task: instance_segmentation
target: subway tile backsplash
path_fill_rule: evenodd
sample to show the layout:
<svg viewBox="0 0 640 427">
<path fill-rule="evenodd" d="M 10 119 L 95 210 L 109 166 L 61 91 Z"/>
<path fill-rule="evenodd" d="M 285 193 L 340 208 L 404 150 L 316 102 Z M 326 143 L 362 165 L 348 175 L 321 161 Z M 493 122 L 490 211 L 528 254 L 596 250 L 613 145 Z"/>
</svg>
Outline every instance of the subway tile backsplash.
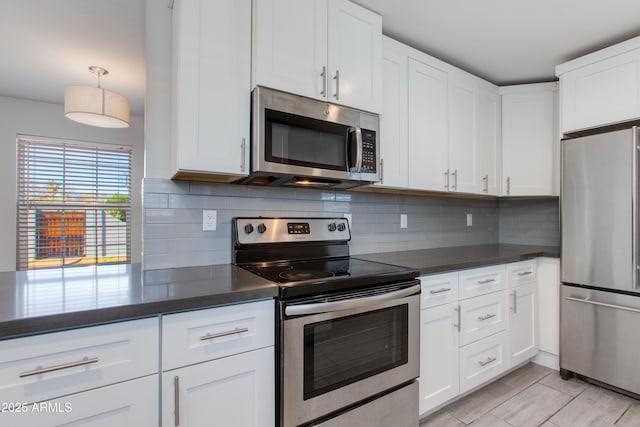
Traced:
<svg viewBox="0 0 640 427">
<path fill-rule="evenodd" d="M 452 246 L 497 243 L 503 234 L 509 243 L 557 244 L 557 210 L 546 203 L 528 205 L 538 212 L 527 217 L 534 221 L 529 227 L 523 227 L 513 217 L 522 214 L 522 207 L 508 204 L 504 205 L 509 215 L 502 219 L 502 203 L 495 200 L 462 199 L 289 188 L 281 188 L 178 181 L 145 178 L 143 186 L 144 224 L 143 234 L 144 269 L 153 269 L 230 263 L 231 259 L 231 219 L 236 216 L 314 216 L 331 217 L 351 213 L 353 221 L 350 248 L 352 254 L 358 254 Z M 217 210 L 217 231 L 202 231 L 202 209 Z M 400 214 L 408 214 L 408 228 L 400 229 Z M 473 213 L 473 227 L 466 227 L 466 213 Z M 499 228 L 504 224 L 509 228 L 504 234 Z M 529 237 L 535 241 L 520 241 Z"/>
<path fill-rule="evenodd" d="M 559 202 L 557 198 L 550 199 L 525 199 L 521 200 L 515 199 L 500 200 L 498 204 L 499 216 L 499 243 L 560 246 Z"/>
</svg>

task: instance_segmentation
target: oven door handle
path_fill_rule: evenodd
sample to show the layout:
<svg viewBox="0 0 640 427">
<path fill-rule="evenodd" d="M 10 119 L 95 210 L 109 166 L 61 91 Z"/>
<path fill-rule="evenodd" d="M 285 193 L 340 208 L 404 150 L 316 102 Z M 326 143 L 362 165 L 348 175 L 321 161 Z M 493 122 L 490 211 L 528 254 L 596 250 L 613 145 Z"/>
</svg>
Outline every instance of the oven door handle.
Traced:
<svg viewBox="0 0 640 427">
<path fill-rule="evenodd" d="M 408 288 L 383 294 L 373 296 L 356 298 L 346 300 L 296 305 L 290 305 L 285 308 L 285 315 L 290 316 L 307 315 L 321 313 L 354 309 L 365 307 L 380 305 L 382 303 L 398 299 L 415 294 L 419 293 L 421 285 L 414 285 Z"/>
</svg>

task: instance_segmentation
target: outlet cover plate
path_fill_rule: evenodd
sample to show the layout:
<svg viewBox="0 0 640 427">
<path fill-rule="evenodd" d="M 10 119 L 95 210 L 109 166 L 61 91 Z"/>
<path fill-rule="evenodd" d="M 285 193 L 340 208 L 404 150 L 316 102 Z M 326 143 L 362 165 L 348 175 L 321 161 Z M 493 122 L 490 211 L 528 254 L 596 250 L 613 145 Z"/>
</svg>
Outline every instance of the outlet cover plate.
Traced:
<svg viewBox="0 0 640 427">
<path fill-rule="evenodd" d="M 203 216 L 202 231 L 216 231 L 217 227 L 217 211 L 213 210 L 203 210 Z"/>
</svg>

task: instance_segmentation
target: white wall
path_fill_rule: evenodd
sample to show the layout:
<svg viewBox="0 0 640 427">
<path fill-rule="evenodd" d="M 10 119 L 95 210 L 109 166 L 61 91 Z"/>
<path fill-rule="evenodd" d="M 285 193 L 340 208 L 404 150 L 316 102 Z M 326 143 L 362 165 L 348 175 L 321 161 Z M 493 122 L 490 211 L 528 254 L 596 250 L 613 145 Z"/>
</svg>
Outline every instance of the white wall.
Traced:
<svg viewBox="0 0 640 427">
<path fill-rule="evenodd" d="M 144 130 L 142 117 L 131 115 L 131 126 L 126 129 L 105 129 L 79 124 L 63 117 L 64 109 L 62 105 L 5 97 L 0 97 L 0 199 L 2 203 L 0 210 L 0 271 L 15 271 L 16 262 L 16 135 L 21 134 L 46 137 L 65 138 L 74 140 L 128 145 L 133 147 L 132 169 L 132 245 L 131 250 L 132 262 L 141 262 L 141 222 L 142 217 L 141 200 L 141 184 L 143 173 L 143 156 Z"/>
</svg>

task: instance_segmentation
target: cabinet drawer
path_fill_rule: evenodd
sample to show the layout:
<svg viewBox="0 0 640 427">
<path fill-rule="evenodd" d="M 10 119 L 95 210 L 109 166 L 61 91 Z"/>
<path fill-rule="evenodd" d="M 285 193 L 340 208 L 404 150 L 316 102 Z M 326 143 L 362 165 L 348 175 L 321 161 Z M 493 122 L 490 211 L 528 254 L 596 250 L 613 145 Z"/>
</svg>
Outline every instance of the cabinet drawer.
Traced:
<svg viewBox="0 0 640 427">
<path fill-rule="evenodd" d="M 27 413 L 2 413 L 3 426 L 22 427 L 80 426 L 87 427 L 109 426 L 126 427 L 158 427 L 158 386 L 159 380 L 157 374 L 146 377 L 103 387 L 56 399 L 25 406 Z"/>
<path fill-rule="evenodd" d="M 162 355 L 162 371 L 176 368 L 268 346 L 272 346 L 274 342 L 274 300 L 262 301 L 194 311 L 164 316 L 162 322 Z"/>
<path fill-rule="evenodd" d="M 508 287 L 513 288 L 522 285 L 537 282 L 537 260 L 530 260 L 507 264 L 506 268 L 507 270 Z"/>
<path fill-rule="evenodd" d="M 460 302 L 460 313 L 461 317 L 460 328 L 460 346 L 465 345 L 506 329 L 507 309 L 507 295 L 505 291 L 501 291 L 485 295 L 466 300 Z"/>
<path fill-rule="evenodd" d="M 503 331 L 479 341 L 460 348 L 460 392 L 463 393 L 495 377 L 503 372 L 507 370 L 506 353 L 507 339 L 506 332 Z"/>
<path fill-rule="evenodd" d="M 459 274 L 459 291 L 460 299 L 464 299 L 482 295 L 506 288 L 505 265 L 500 265 L 462 271 Z"/>
<path fill-rule="evenodd" d="M 448 273 L 418 277 L 421 283 L 421 308 L 425 308 L 458 301 L 458 275 L 457 271 L 452 273 Z"/>
<path fill-rule="evenodd" d="M 150 318 L 14 339 L 0 341 L 0 352 L 3 356 L 0 362 L 0 402 L 20 401 L 25 402 L 34 402 L 46 400 L 158 372 L 159 356 L 159 338 L 158 317 Z"/>
</svg>

